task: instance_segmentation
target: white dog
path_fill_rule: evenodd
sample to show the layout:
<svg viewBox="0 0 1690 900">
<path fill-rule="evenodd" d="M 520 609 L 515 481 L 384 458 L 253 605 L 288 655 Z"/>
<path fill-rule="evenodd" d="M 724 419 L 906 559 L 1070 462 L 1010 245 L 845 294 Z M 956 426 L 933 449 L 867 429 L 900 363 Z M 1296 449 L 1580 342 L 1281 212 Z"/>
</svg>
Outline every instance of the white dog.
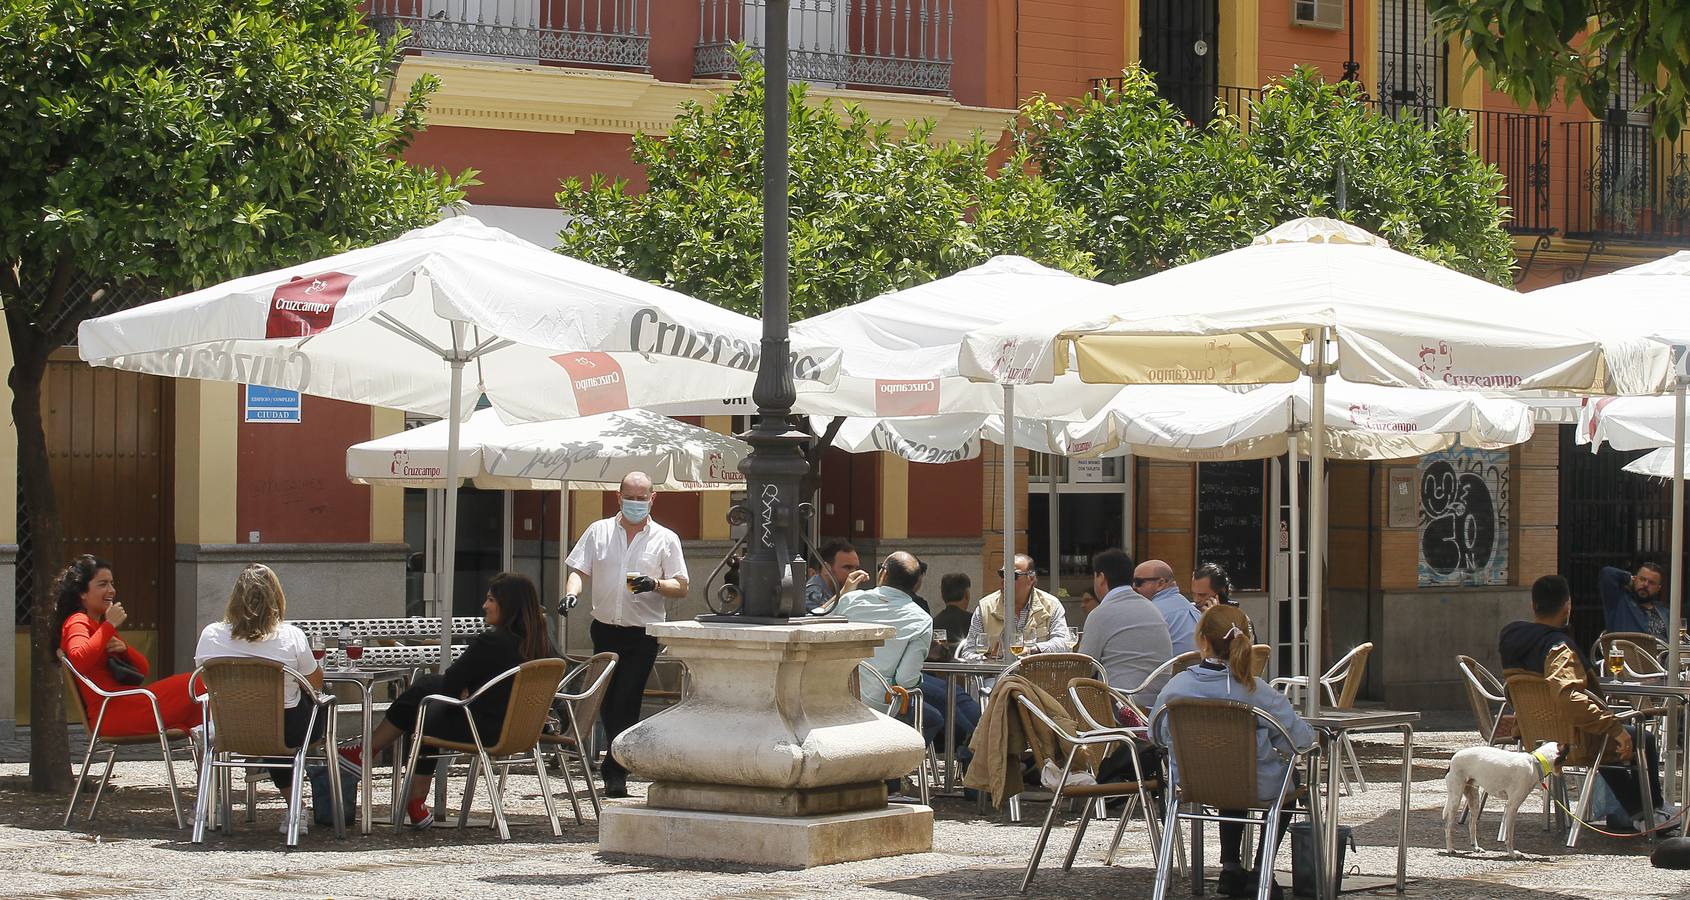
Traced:
<svg viewBox="0 0 1690 900">
<path fill-rule="evenodd" d="M 1519 808 L 1556 765 L 1562 752 L 1555 742 L 1547 742 L 1531 753 L 1511 751 L 1491 746 L 1471 747 L 1457 752 L 1451 760 L 1446 781 L 1447 798 L 1444 810 L 1446 851 L 1454 854 L 1452 834 L 1462 797 L 1467 799 L 1469 837 L 1474 851 L 1481 850 L 1478 837 L 1480 812 L 1479 793 L 1483 791 L 1504 801 L 1503 830 L 1506 836 L 1506 848 L 1511 858 L 1520 858 L 1521 854 L 1514 848 L 1516 815 Z"/>
</svg>

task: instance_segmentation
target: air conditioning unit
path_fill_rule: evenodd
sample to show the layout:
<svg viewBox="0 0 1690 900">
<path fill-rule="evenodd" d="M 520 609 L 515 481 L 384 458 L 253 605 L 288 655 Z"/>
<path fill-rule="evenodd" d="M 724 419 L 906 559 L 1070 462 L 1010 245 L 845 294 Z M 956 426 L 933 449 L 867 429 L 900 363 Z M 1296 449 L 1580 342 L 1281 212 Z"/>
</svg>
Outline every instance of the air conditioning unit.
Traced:
<svg viewBox="0 0 1690 900">
<path fill-rule="evenodd" d="M 1291 7 L 1292 24 L 1296 26 L 1338 30 L 1344 27 L 1344 0 L 1293 0 Z"/>
</svg>

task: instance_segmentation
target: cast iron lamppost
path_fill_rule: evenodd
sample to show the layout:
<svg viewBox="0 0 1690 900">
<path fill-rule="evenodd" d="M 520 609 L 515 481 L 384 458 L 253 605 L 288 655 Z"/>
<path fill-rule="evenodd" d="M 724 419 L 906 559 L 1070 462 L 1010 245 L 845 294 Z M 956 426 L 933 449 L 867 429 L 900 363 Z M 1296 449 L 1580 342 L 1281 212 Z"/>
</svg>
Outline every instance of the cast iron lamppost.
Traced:
<svg viewBox="0 0 1690 900">
<path fill-rule="evenodd" d="M 801 503 L 801 480 L 809 468 L 800 448 L 807 437 L 788 422 L 796 396 L 791 367 L 789 334 L 788 143 L 788 0 L 766 0 L 764 12 L 765 121 L 763 163 L 763 260 L 761 357 L 752 397 L 757 406 L 757 423 L 745 437 L 752 449 L 740 466 L 746 478 L 746 499 L 730 513 L 730 521 L 748 526 L 748 552 L 740 567 L 741 606 L 738 615 L 700 617 L 705 620 L 765 624 L 808 620 L 803 600 L 804 571 L 802 535 L 810 505 Z"/>
</svg>

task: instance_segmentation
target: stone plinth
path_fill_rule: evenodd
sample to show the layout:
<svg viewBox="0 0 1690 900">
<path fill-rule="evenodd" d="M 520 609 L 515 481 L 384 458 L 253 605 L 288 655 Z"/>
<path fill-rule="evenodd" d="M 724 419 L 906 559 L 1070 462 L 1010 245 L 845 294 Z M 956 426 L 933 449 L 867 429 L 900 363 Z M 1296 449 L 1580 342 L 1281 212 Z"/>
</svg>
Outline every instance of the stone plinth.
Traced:
<svg viewBox="0 0 1690 900">
<path fill-rule="evenodd" d="M 851 672 L 893 632 L 887 627 L 844 623 L 797 626 L 769 626 L 684 622 L 651 626 L 648 631 L 688 665 L 690 688 L 687 700 L 623 732 L 613 752 L 633 774 L 654 780 L 644 808 L 606 808 L 600 829 L 604 852 L 801 867 L 931 850 L 932 814 L 926 807 L 887 807 L 883 782 L 915 770 L 925 750 L 916 731 L 863 705 L 849 689 Z"/>
</svg>

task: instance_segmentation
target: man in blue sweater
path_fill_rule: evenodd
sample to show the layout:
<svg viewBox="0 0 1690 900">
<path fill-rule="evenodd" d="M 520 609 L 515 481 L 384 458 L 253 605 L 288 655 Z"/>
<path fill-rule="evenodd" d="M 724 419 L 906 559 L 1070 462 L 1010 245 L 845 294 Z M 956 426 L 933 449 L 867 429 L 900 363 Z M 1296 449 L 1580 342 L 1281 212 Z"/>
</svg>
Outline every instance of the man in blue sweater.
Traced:
<svg viewBox="0 0 1690 900">
<path fill-rule="evenodd" d="M 1664 642 L 1670 640 L 1665 601 L 1666 572 L 1657 563 L 1645 562 L 1639 566 L 1635 575 L 1617 567 L 1604 567 L 1598 577 L 1598 589 L 1603 605 L 1605 630 L 1611 632 L 1650 633 Z"/>
</svg>

